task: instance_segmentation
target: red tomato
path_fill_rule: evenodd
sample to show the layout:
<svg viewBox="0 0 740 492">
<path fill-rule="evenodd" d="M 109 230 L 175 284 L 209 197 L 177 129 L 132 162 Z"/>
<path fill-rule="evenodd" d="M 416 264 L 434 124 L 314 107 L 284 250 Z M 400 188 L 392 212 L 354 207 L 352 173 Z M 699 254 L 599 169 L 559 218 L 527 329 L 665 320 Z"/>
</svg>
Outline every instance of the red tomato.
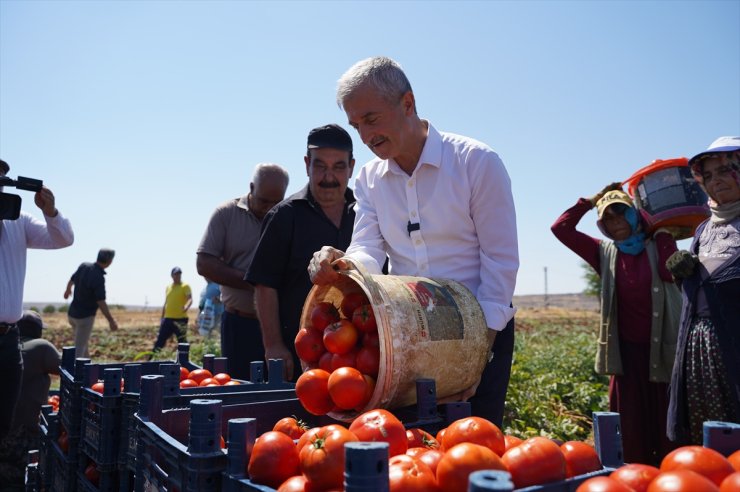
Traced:
<svg viewBox="0 0 740 492">
<path fill-rule="evenodd" d="M 479 417 L 465 417 L 454 422 L 449 425 L 440 443 L 443 450 L 449 449 L 457 444 L 464 442 L 469 442 L 481 445 L 489 448 L 500 457 L 505 451 L 505 446 L 504 435 L 496 425 L 486 419 Z"/>
<path fill-rule="evenodd" d="M 389 442 L 389 457 L 405 453 L 408 447 L 405 429 L 401 421 L 388 411 L 383 409 L 375 409 L 364 413 L 354 419 L 349 428 L 357 437 L 360 441 L 377 442 Z"/>
<path fill-rule="evenodd" d="M 691 470 L 700 474 L 708 478 L 718 486 L 727 475 L 733 473 L 734 469 L 728 460 L 720 453 L 714 450 L 700 446 L 683 446 L 671 452 L 665 456 L 661 463 L 660 471 L 665 472 L 677 470 Z"/>
<path fill-rule="evenodd" d="M 380 361 L 380 352 L 378 347 L 363 347 L 358 350 L 356 358 L 356 363 L 355 367 L 363 373 L 376 377 L 378 376 Z"/>
<path fill-rule="evenodd" d="M 281 432 L 287 435 L 292 439 L 298 439 L 308 430 L 308 426 L 301 420 L 299 420 L 294 417 L 284 417 L 277 422 L 273 427 L 273 431 Z"/>
<path fill-rule="evenodd" d="M 440 489 L 445 492 L 456 492 L 468 490 L 468 477 L 472 472 L 482 470 L 507 470 L 502 461 L 490 448 L 469 442 L 464 442 L 453 446 L 446 451 L 438 463 L 436 471 L 437 482 Z"/>
<path fill-rule="evenodd" d="M 439 462 L 444 455 L 444 452 L 437 449 L 427 449 L 425 452 L 418 455 L 417 458 L 421 461 L 428 465 L 436 475 L 437 465 L 438 467 Z"/>
<path fill-rule="evenodd" d="M 363 406 L 369 404 L 373 396 L 376 385 L 376 380 L 372 377 L 363 373 L 363 378 L 365 379 L 366 385 L 366 395 L 365 402 Z M 364 409 L 357 409 L 358 411 L 362 411 Z"/>
<path fill-rule="evenodd" d="M 229 374 L 225 373 L 219 373 L 215 375 L 214 374 L 213 379 L 221 385 L 225 385 L 227 383 L 231 381 L 231 377 Z"/>
<path fill-rule="evenodd" d="M 322 427 L 313 427 L 308 429 L 301 435 L 296 444 L 297 449 L 300 453 L 301 449 L 311 440 L 312 440 L 315 435 Z"/>
<path fill-rule="evenodd" d="M 431 434 L 424 430 L 419 428 L 413 428 L 406 431 L 407 440 L 409 448 L 419 447 L 427 449 L 434 448 L 439 448 L 439 444 L 435 438 Z"/>
<path fill-rule="evenodd" d="M 672 471 L 662 472 L 652 481 L 648 487 L 647 492 L 719 492 L 718 487 L 708 478 L 693 471 L 686 469 L 681 469 Z"/>
<path fill-rule="evenodd" d="M 516 489 L 566 479 L 566 462 L 560 447 L 550 439 L 543 437 L 533 437 L 504 453 L 502 460 L 511 474 Z"/>
<path fill-rule="evenodd" d="M 379 348 L 380 343 L 379 336 L 378 332 L 374 332 L 370 333 L 364 333 L 362 336 L 362 347 L 372 347 Z"/>
<path fill-rule="evenodd" d="M 100 381 L 98 381 L 91 386 L 92 391 L 98 392 L 99 394 L 103 394 L 104 390 L 104 383 Z"/>
<path fill-rule="evenodd" d="M 294 343 L 297 355 L 302 361 L 310 363 L 318 361 L 322 355 L 326 352 L 326 350 L 323 344 L 323 340 L 321 332 L 311 329 L 301 328 L 297 334 Z"/>
<path fill-rule="evenodd" d="M 398 455 L 390 458 L 388 471 L 390 492 L 433 492 L 438 490 L 435 476 L 429 466 L 419 460 L 407 455 Z"/>
<path fill-rule="evenodd" d="M 212 378 L 212 374 L 209 370 L 205 369 L 196 369 L 191 371 L 188 375 L 188 379 L 192 380 L 199 384 L 202 381 L 207 378 Z"/>
<path fill-rule="evenodd" d="M 602 468 L 601 462 L 598 455 L 593 447 L 583 442 L 577 441 L 569 441 L 562 444 L 560 448 L 565 458 L 566 464 L 566 477 L 568 478 L 599 470 Z"/>
<path fill-rule="evenodd" d="M 740 470 L 727 476 L 722 482 L 720 486 L 720 492 L 736 492 L 740 491 Z"/>
<path fill-rule="evenodd" d="M 369 304 L 365 304 L 360 306 L 353 311 L 351 318 L 353 323 L 359 331 L 366 333 L 377 331 L 377 327 L 374 312 L 372 306 Z"/>
<path fill-rule="evenodd" d="M 226 442 L 223 436 L 220 436 L 220 448 L 222 449 L 226 449 Z"/>
<path fill-rule="evenodd" d="M 315 305 L 310 314 L 311 326 L 314 329 L 321 332 L 330 324 L 337 322 L 340 318 L 339 313 L 335 306 L 329 302 L 320 302 Z"/>
<path fill-rule="evenodd" d="M 649 483 L 660 473 L 659 469 L 653 466 L 642 464 L 627 464 L 617 469 L 608 476 L 632 488 L 636 492 L 646 492 Z"/>
<path fill-rule="evenodd" d="M 310 369 L 300 375 L 296 382 L 295 391 L 298 398 L 305 409 L 309 412 L 315 415 L 324 415 L 329 412 L 334 408 L 334 404 L 329 394 L 328 387 L 328 381 L 330 374 L 326 371 L 319 369 Z"/>
<path fill-rule="evenodd" d="M 312 438 L 300 451 L 300 468 L 310 484 L 312 489 L 322 490 L 322 489 L 342 488 L 345 463 L 344 444 L 348 442 L 355 442 L 359 440 L 350 430 L 338 425 L 330 425 L 319 429 Z"/>
<path fill-rule="evenodd" d="M 318 362 L 318 367 L 328 372 L 332 372 L 332 360 L 334 355 L 330 352 L 324 352 L 320 358 Z"/>
<path fill-rule="evenodd" d="M 93 485 L 97 487 L 99 484 L 100 475 L 99 471 L 94 463 L 89 463 L 84 472 L 86 479 Z"/>
<path fill-rule="evenodd" d="M 232 379 L 232 380 L 229 381 L 225 383 L 224 382 L 224 386 L 240 385 L 242 384 L 238 381 Z"/>
<path fill-rule="evenodd" d="M 292 439 L 282 432 L 268 431 L 257 438 L 254 444 L 247 468 L 247 472 L 253 481 L 276 488 L 289 478 L 300 473 L 298 452 Z"/>
<path fill-rule="evenodd" d="M 517 446 L 523 442 L 523 440 L 515 436 L 511 435 L 506 435 L 504 436 L 505 446 L 505 450 L 507 451 L 512 448 Z"/>
<path fill-rule="evenodd" d="M 365 304 L 369 304 L 368 298 L 363 293 L 357 292 L 353 292 L 345 295 L 342 300 L 340 306 L 341 313 L 345 316 L 345 318 L 351 319 L 355 310 L 359 307 Z"/>
<path fill-rule="evenodd" d="M 344 354 L 333 354 L 330 352 L 326 352 L 331 354 L 331 359 L 330 364 L 331 370 L 330 372 L 335 370 L 341 367 L 356 367 L 356 359 L 358 352 L 357 348 L 353 348 L 348 352 Z"/>
<path fill-rule="evenodd" d="M 740 450 L 733 452 L 727 459 L 733 467 L 735 471 L 740 471 Z"/>
<path fill-rule="evenodd" d="M 180 366 L 180 381 L 182 381 L 185 379 L 187 379 L 190 371 L 185 367 L 184 366 Z"/>
<path fill-rule="evenodd" d="M 332 324 L 325 328 L 323 336 L 323 342 L 327 350 L 335 354 L 343 354 L 348 352 L 354 348 L 357 343 L 358 338 L 358 334 L 357 330 L 352 323 L 344 319 Z"/>
<path fill-rule="evenodd" d="M 342 367 L 332 372 L 328 380 L 328 390 L 331 398 L 337 407 L 344 410 L 348 410 L 362 406 L 366 402 L 367 386 L 362 373 L 356 369 L 351 367 Z"/>
<path fill-rule="evenodd" d="M 297 475 L 290 478 L 283 482 L 277 490 L 277 492 L 305 492 L 306 480 L 305 476 L 301 475 Z"/>
<path fill-rule="evenodd" d="M 220 383 L 215 379 L 211 377 L 202 380 L 199 384 L 200 387 L 213 386 L 220 386 Z"/>
<path fill-rule="evenodd" d="M 440 429 L 437 433 L 435 437 L 436 439 L 440 444 L 440 446 L 441 446 L 444 435 L 446 433 L 447 427 Z"/>
<path fill-rule="evenodd" d="M 576 490 L 576 492 L 633 492 L 631 488 L 620 482 L 609 477 L 601 476 L 591 478 L 583 482 Z"/>
<path fill-rule="evenodd" d="M 198 387 L 198 383 L 191 379 L 185 379 L 180 382 L 180 388 L 187 388 Z"/>
</svg>

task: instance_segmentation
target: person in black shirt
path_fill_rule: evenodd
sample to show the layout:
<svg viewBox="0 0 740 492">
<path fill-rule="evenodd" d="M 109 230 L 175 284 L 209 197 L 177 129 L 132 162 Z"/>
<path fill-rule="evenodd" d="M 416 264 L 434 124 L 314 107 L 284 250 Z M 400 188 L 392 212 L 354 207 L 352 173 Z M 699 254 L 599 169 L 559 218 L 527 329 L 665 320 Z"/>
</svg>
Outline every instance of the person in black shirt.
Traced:
<svg viewBox="0 0 740 492">
<path fill-rule="evenodd" d="M 295 381 L 300 373 L 299 360 L 295 352 L 294 340 L 298 331 L 303 305 L 312 286 L 307 270 L 312 254 L 326 244 L 344 250 L 350 244 L 354 222 L 354 195 L 348 185 L 354 166 L 351 136 L 337 124 L 329 124 L 310 130 L 307 142 L 307 154 L 304 158 L 309 182 L 305 187 L 273 208 L 263 221 L 262 236 L 245 279 L 255 286 L 255 301 L 262 332 L 266 359 L 284 359 L 286 378 Z"/>
</svg>

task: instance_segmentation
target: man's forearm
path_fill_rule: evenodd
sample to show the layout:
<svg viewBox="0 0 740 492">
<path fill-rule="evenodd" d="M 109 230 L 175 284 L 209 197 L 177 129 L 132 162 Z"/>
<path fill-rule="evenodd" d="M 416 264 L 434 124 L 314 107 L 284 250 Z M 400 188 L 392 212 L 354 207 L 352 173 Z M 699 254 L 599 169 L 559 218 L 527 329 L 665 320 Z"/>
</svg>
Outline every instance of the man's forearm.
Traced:
<svg viewBox="0 0 740 492">
<path fill-rule="evenodd" d="M 200 252 L 197 256 L 196 266 L 199 274 L 219 284 L 251 292 L 254 292 L 254 287 L 244 279 L 246 272 L 230 266 L 217 257 Z"/>
<path fill-rule="evenodd" d="M 112 314 L 111 314 L 108 306 L 105 300 L 100 300 L 98 301 L 97 302 L 99 307 L 105 318 L 110 322 L 114 321 L 113 320 Z"/>
</svg>

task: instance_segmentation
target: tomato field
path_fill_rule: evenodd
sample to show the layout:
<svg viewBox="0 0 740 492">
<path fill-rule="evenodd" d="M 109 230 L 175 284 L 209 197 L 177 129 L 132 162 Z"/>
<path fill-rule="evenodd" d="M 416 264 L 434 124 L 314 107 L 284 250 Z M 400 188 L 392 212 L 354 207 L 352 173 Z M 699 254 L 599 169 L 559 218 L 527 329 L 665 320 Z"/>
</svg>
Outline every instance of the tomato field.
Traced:
<svg viewBox="0 0 740 492">
<path fill-rule="evenodd" d="M 504 432 L 524 438 L 542 435 L 563 440 L 592 440 L 591 412 L 608 410 L 607 393 L 608 380 L 593 373 L 593 362 L 598 316 L 593 310 L 546 308 L 521 308 L 517 314 L 516 346 L 504 420 Z M 90 352 L 93 362 L 133 361 L 148 357 L 157 334 L 160 310 L 140 311 L 117 309 L 112 311 L 119 325 L 118 332 L 110 332 L 103 316 L 98 316 L 90 342 Z M 58 347 L 73 345 L 73 336 L 64 313 L 45 313 L 43 317 L 47 327 L 43 335 Z M 220 354 L 218 333 L 207 339 L 200 336 L 192 322 L 197 314 L 191 310 L 191 325 L 188 337 L 191 347 L 191 359 L 199 364 L 204 353 Z M 161 354 L 161 358 L 174 358 L 177 343 L 173 337 Z"/>
</svg>

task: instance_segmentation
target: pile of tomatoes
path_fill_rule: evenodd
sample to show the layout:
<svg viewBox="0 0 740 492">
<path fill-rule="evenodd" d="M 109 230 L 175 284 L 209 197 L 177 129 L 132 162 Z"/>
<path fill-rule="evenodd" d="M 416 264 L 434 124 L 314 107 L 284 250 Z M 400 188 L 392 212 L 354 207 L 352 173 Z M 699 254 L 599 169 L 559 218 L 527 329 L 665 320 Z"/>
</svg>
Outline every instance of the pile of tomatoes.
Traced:
<svg viewBox="0 0 740 492">
<path fill-rule="evenodd" d="M 580 485 L 576 492 L 736 492 L 740 491 L 740 449 L 726 458 L 717 451 L 699 446 L 683 446 L 665 456 L 659 468 L 643 464 L 629 464 L 619 468 L 607 476 L 591 478 Z"/>
<path fill-rule="evenodd" d="M 213 386 L 226 386 L 239 385 L 241 382 L 232 379 L 230 375 L 226 373 L 220 373 L 213 375 L 208 369 L 200 369 L 188 370 L 187 368 L 180 366 L 180 388 L 185 388 Z"/>
<path fill-rule="evenodd" d="M 277 423 L 272 431 L 261 435 L 255 442 L 247 470 L 252 481 L 276 488 L 281 492 L 338 490 L 342 489 L 344 468 L 344 444 L 353 441 L 387 442 L 389 446 L 389 482 L 391 491 L 423 491 L 438 492 L 467 491 L 469 473 L 480 470 L 504 470 L 510 472 L 517 488 L 559 480 L 601 469 L 601 463 L 593 447 L 581 442 L 568 442 L 560 446 L 550 439 L 537 437 L 523 441 L 511 436 L 505 436 L 497 426 L 484 418 L 468 417 L 457 420 L 434 436 L 420 428 L 406 430 L 404 426 L 391 412 L 381 409 L 366 411 L 354 419 L 348 427 L 336 424 L 308 429 L 306 425 L 292 418 L 284 418 Z"/>
<path fill-rule="evenodd" d="M 320 415 L 339 410 L 360 410 L 364 408 L 373 394 L 380 363 L 379 337 L 373 309 L 365 295 L 356 291 L 343 296 L 339 310 L 331 302 L 318 302 L 310 312 L 310 324 L 301 328 L 295 339 L 296 354 L 308 368 L 296 381 L 296 393 L 304 408 L 313 414 Z"/>
</svg>

